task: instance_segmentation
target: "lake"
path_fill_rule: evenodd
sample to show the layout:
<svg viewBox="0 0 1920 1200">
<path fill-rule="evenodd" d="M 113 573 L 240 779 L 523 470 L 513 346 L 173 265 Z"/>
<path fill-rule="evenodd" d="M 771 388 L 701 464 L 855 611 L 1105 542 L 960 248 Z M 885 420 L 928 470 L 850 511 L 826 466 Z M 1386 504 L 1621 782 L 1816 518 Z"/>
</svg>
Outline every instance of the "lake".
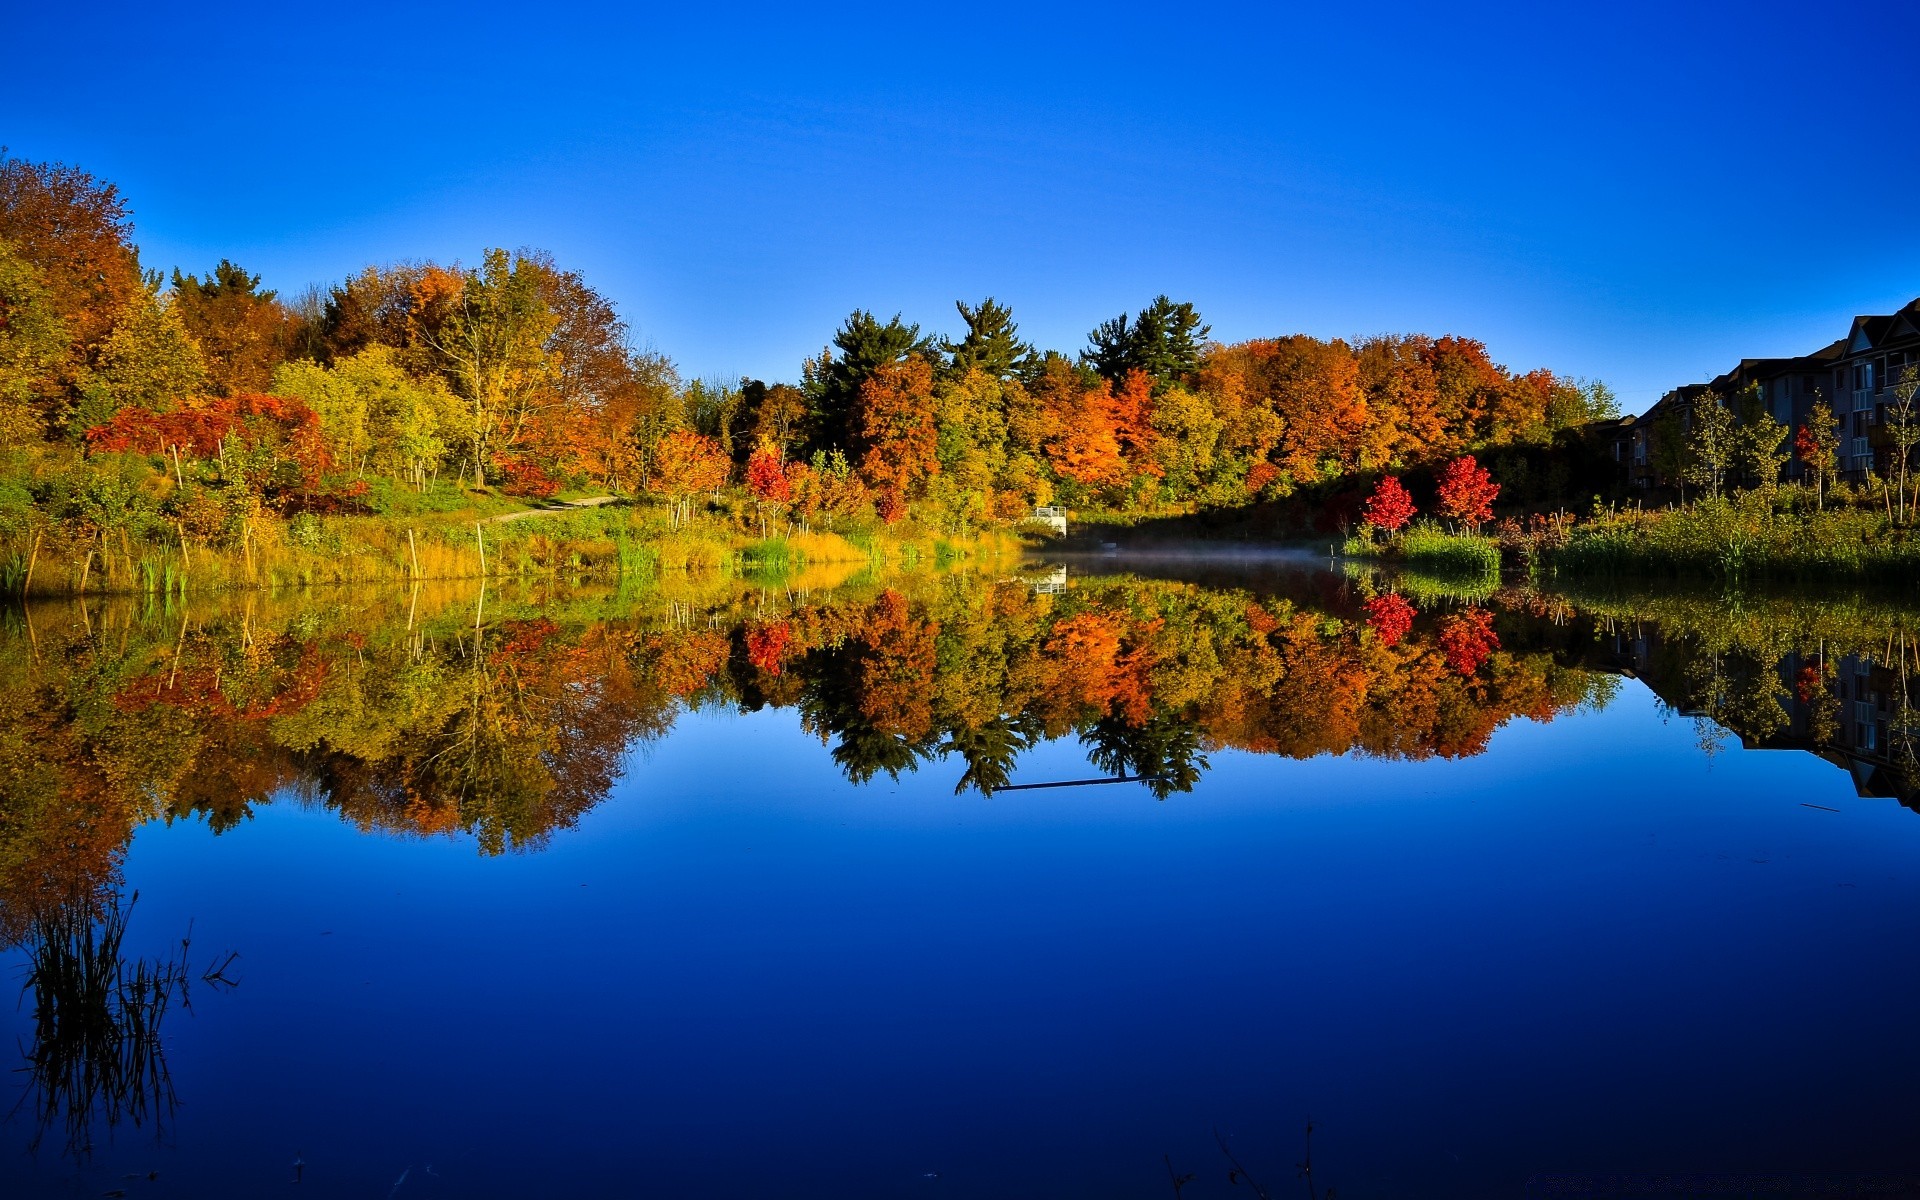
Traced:
<svg viewBox="0 0 1920 1200">
<path fill-rule="evenodd" d="M 5 1195 L 179 1197 L 344 1196 L 1228 1196 L 1231 1156 L 1267 1195 L 1303 1195 L 1308 1121 L 1314 1186 L 1348 1197 L 1585 1195 L 1563 1175 L 1763 1174 L 1808 1189 L 1913 1168 L 1920 1067 L 1920 816 L 1915 799 L 1920 607 L 1897 599 L 1549 588 L 1347 573 L 1308 563 L 1122 558 L 977 574 L 683 580 L 622 592 L 579 586 L 299 593 L 37 606 L 0 615 L 0 960 L 22 999 L 2 1009 L 14 1066 L 0 1152 Z"/>
</svg>

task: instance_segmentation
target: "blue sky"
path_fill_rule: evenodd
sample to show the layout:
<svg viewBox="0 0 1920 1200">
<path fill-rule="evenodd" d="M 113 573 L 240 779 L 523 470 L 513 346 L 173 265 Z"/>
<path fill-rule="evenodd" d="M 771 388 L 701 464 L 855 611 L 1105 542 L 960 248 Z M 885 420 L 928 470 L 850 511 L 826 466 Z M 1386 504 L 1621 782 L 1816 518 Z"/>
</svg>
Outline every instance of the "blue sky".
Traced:
<svg viewBox="0 0 1920 1200">
<path fill-rule="evenodd" d="M 0 107 L 0 141 L 27 158 L 70 160 L 123 186 L 148 265 L 202 271 L 227 255 L 289 293 L 375 261 L 474 260 L 487 245 L 545 247 L 615 300 L 642 340 L 671 355 L 687 374 L 791 378 L 854 306 L 955 329 L 954 299 L 996 295 L 1037 343 L 1075 350 L 1095 323 L 1163 292 L 1196 302 L 1222 340 L 1300 331 L 1327 337 L 1414 330 L 1481 337 L 1501 362 L 1608 380 L 1630 410 L 1746 355 L 1804 352 L 1840 334 L 1854 312 L 1889 311 L 1920 294 L 1913 114 L 1920 99 L 1920 5 L 1305 6 L 703 6 L 461 4 L 457 6 L 31 6 L 9 14 L 12 80 Z"/>
</svg>

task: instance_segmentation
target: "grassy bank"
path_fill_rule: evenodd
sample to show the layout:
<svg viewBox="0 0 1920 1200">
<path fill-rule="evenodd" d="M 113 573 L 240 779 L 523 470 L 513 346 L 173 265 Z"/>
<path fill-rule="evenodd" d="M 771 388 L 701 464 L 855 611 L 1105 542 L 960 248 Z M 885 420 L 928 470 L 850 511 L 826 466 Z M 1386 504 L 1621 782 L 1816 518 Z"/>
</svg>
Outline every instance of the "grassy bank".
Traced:
<svg viewBox="0 0 1920 1200">
<path fill-rule="evenodd" d="M 1501 564 L 1501 549 L 1494 539 L 1476 533 L 1452 532 L 1423 520 L 1398 533 L 1375 535 L 1369 526 L 1362 533 L 1349 536 L 1341 548 L 1344 557 L 1394 563 L 1428 575 L 1475 580 L 1490 577 L 1497 579 Z"/>
<path fill-rule="evenodd" d="M 838 531 L 797 529 L 760 538 L 718 519 L 672 524 L 663 505 L 641 503 L 529 513 L 515 520 L 498 519 L 525 506 L 495 502 L 456 510 L 365 516 L 301 516 L 245 522 L 236 536 L 199 540 L 181 526 L 143 530 L 83 529 L 48 523 L 0 539 L 0 597 L 49 598 L 89 594 L 175 594 L 221 590 L 489 578 L 561 578 L 648 581 L 676 575 L 703 574 L 779 579 L 831 567 L 908 570 L 1019 554 L 1021 543 L 1008 534 L 945 537 L 904 524 Z"/>
<path fill-rule="evenodd" d="M 1898 529 L 1885 514 L 1863 508 L 1830 508 L 1822 512 L 1777 506 L 1762 494 L 1750 493 L 1736 498 L 1708 499 L 1675 509 L 1610 513 L 1573 525 L 1563 546 L 1547 550 L 1541 561 L 1554 574 L 1578 577 L 1656 577 L 1801 581 L 1920 581 L 1920 544 L 1910 530 Z"/>
</svg>

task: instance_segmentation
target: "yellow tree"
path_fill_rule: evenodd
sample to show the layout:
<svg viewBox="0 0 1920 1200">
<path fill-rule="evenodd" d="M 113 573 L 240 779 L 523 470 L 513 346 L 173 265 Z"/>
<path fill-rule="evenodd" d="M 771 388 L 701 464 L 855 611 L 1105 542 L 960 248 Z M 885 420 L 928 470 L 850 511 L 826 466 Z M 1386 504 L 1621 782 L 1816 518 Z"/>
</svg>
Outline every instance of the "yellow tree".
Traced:
<svg viewBox="0 0 1920 1200">
<path fill-rule="evenodd" d="M 426 334 L 463 405 L 461 433 L 471 450 L 477 486 L 485 486 L 485 467 L 494 455 L 518 443 L 533 418 L 553 399 L 557 364 L 547 342 L 559 323 L 543 297 L 543 270 L 539 264 L 497 248 L 486 252 L 482 267 L 469 271 L 442 327 Z"/>
</svg>

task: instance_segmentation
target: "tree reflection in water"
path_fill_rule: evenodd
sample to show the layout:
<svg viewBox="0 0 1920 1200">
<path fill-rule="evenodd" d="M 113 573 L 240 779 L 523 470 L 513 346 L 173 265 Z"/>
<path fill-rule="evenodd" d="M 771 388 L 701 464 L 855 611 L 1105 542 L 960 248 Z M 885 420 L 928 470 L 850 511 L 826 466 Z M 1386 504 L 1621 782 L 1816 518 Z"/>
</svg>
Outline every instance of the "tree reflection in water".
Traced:
<svg viewBox="0 0 1920 1200">
<path fill-rule="evenodd" d="M 38 1125 L 29 1147 L 37 1150 L 49 1132 L 60 1130 L 67 1155 L 82 1160 L 92 1151 L 96 1131 L 151 1124 L 162 1133 L 178 1102 L 165 1056 L 161 1025 L 174 1005 L 191 1010 L 190 985 L 195 979 L 214 990 L 237 985 L 230 973 L 238 956 L 230 953 L 199 969 L 190 964 L 191 934 L 166 958 L 127 958 L 121 948 L 137 893 L 123 904 L 116 895 L 87 893 L 33 917 L 24 943 L 29 967 L 22 997 L 31 995 L 34 1032 L 25 1053 L 26 1088 L 15 1110 L 30 1104 Z"/>
<path fill-rule="evenodd" d="M 49 910 L 47 900 L 111 886 L 122 850 L 141 821 L 203 818 L 217 834 L 288 796 L 328 808 L 361 828 L 411 836 L 467 836 L 486 854 L 537 848 L 603 801 L 640 747 L 698 708 L 792 710 L 853 784 L 946 764 L 962 793 L 1027 788 L 1020 761 L 1040 743 L 1078 740 L 1094 770 L 1167 800 L 1197 787 L 1217 753 L 1422 759 L 1476 756 L 1502 724 L 1604 705 L 1626 674 L 1643 680 L 1671 705 L 1755 744 L 1798 746 L 1838 762 L 1879 793 L 1911 796 L 1916 742 L 1910 681 L 1920 673 L 1911 607 L 1710 596 L 1566 596 L 1479 580 L 1471 586 L 1315 572 L 1238 587 L 1121 575 L 1056 582 L 927 573 L 786 591 L 721 577 L 695 597 L 555 591 L 493 597 L 477 628 L 469 595 L 243 597 L 160 613 L 124 606 L 0 613 L 0 937 L 23 938 L 16 914 Z"/>
</svg>

